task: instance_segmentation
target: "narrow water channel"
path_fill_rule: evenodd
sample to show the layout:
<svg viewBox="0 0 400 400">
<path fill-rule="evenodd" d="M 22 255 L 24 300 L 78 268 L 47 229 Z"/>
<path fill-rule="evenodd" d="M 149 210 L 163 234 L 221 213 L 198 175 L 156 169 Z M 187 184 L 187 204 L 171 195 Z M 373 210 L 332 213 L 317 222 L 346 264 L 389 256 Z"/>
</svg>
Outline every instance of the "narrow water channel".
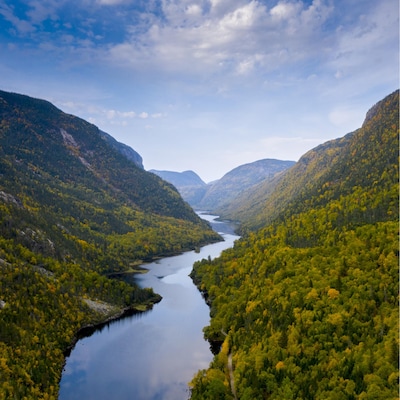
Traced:
<svg viewBox="0 0 400 400">
<path fill-rule="evenodd" d="M 231 247 L 237 238 L 229 224 L 216 222 L 214 216 L 200 215 L 210 221 L 214 229 L 224 237 L 224 241 L 202 247 L 198 253 L 191 251 L 177 256 L 165 258 L 145 266 L 150 272 L 134 277 L 135 281 L 142 287 L 151 287 L 163 297 L 162 301 L 154 306 L 152 310 L 116 321 L 91 335 L 78 341 L 67 360 L 60 384 L 59 400 L 74 400 L 78 399 L 95 400 L 184 400 L 189 398 L 188 383 L 199 369 L 207 368 L 212 358 L 208 342 L 204 341 L 202 329 L 209 323 L 209 309 L 201 295 L 189 277 L 194 262 L 208 257 L 215 258 L 225 249 Z"/>
</svg>

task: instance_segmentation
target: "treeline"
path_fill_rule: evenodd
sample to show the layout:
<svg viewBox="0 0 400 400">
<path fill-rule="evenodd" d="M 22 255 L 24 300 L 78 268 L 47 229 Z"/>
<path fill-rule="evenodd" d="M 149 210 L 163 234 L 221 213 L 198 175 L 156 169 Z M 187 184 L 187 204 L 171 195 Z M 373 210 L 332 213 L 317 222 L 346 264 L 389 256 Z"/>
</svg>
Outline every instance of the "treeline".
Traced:
<svg viewBox="0 0 400 400">
<path fill-rule="evenodd" d="M 206 339 L 221 348 L 208 369 L 201 371 L 191 380 L 192 399 L 342 399 L 397 399 L 399 379 L 399 335 L 398 296 L 399 292 L 398 181 L 398 91 L 377 105 L 360 130 L 347 138 L 340 152 L 326 156 L 319 148 L 316 156 L 312 154 L 308 164 L 311 171 L 318 171 L 318 161 L 330 159 L 332 163 L 322 168 L 323 172 L 300 189 L 296 189 L 272 222 L 258 231 L 249 233 L 214 261 L 204 260 L 195 264 L 192 277 L 211 303 L 211 323 L 204 330 Z M 263 209 L 267 214 L 271 204 L 267 203 Z M 293 179 L 289 171 L 285 183 Z M 333 151 L 329 144 L 324 151 Z M 279 192 L 272 199 L 279 199 Z M 311 173 L 306 167 L 304 174 Z"/>
</svg>

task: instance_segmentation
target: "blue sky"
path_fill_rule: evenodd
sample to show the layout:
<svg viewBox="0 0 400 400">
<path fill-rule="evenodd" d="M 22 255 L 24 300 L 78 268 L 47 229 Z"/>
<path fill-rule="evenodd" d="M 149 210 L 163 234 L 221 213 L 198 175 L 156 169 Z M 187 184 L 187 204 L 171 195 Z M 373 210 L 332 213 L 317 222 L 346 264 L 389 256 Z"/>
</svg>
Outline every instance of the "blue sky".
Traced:
<svg viewBox="0 0 400 400">
<path fill-rule="evenodd" d="M 308 150 L 325 141 L 339 137 L 361 126 L 368 108 L 399 87 L 399 0 L 278 0 L 0 0 L 0 89 L 49 100 L 64 111 L 88 120 L 120 141 L 129 145 L 142 155 L 145 168 L 176 171 L 193 170 L 206 182 L 221 178 L 227 172 L 239 165 L 265 158 L 296 160 Z"/>
</svg>

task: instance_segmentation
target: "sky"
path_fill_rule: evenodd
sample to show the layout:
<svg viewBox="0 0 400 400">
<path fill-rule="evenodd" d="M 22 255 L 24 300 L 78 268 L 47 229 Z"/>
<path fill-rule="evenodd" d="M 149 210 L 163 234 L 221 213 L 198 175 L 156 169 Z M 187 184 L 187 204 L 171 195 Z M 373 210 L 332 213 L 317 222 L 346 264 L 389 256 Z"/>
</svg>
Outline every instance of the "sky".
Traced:
<svg viewBox="0 0 400 400">
<path fill-rule="evenodd" d="M 48 100 L 65 112 L 78 116 L 96 125 L 119 141 L 130 146 L 142 156 L 145 169 L 177 171 L 194 170 L 206 183 L 218 179 L 237 166 L 267 158 L 296 161 L 305 153 L 319 144 L 340 137 L 360 127 L 369 108 L 399 87 L 399 0 L 77 0 L 0 0 L 0 89 Z"/>
</svg>

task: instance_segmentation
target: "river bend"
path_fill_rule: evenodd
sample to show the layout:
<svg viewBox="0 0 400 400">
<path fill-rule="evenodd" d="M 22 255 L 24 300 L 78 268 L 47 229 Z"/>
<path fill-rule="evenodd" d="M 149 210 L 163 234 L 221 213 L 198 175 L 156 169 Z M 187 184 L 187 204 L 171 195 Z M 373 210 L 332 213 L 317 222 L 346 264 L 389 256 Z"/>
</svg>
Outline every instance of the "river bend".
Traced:
<svg viewBox="0 0 400 400">
<path fill-rule="evenodd" d="M 74 400 L 78 399 L 97 400 L 184 400 L 189 398 L 188 383 L 199 369 L 207 368 L 213 357 L 208 344 L 204 339 L 202 329 L 209 324 L 209 308 L 189 276 L 194 262 L 208 257 L 215 258 L 225 249 L 231 247 L 237 238 L 229 224 L 216 222 L 214 216 L 200 215 L 211 223 L 214 229 L 224 237 L 225 241 L 201 247 L 200 252 L 190 251 L 177 256 L 165 258 L 143 266 L 150 271 L 142 275 L 137 275 L 133 278 L 141 287 L 151 287 L 163 297 L 162 301 L 154 306 L 152 310 L 115 321 L 88 337 L 79 340 L 67 360 L 60 384 L 59 400 Z"/>
</svg>

